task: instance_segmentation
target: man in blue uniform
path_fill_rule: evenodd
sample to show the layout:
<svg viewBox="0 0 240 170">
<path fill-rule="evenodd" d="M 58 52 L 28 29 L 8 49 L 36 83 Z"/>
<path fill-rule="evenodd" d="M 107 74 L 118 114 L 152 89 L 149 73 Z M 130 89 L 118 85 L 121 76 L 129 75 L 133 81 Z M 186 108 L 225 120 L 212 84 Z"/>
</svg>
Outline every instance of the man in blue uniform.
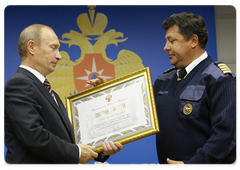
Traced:
<svg viewBox="0 0 240 170">
<path fill-rule="evenodd" d="M 163 22 L 162 27 L 166 32 L 166 43 L 164 49 L 168 53 L 171 64 L 175 67 L 166 71 L 155 80 L 154 89 L 156 104 L 161 132 L 156 135 L 156 140 L 159 163 L 218 163 L 233 163 L 236 158 L 236 78 L 225 64 L 214 62 L 204 49 L 208 40 L 208 32 L 202 17 L 189 13 L 184 12 L 179 14 L 173 14 Z"/>
</svg>

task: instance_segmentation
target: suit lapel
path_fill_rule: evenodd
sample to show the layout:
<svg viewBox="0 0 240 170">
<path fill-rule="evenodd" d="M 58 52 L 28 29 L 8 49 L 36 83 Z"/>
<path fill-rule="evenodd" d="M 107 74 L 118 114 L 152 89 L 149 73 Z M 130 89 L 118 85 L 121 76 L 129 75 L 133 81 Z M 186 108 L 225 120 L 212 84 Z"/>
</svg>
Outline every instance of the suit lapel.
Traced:
<svg viewBox="0 0 240 170">
<path fill-rule="evenodd" d="M 47 89 L 41 82 L 37 80 L 38 81 L 34 81 L 36 85 L 41 91 L 46 98 L 53 107 L 54 107 L 61 118 L 63 122 L 63 123 L 68 131 L 69 133 L 69 135 L 72 141 L 72 136 L 73 138 L 73 142 L 74 142 L 74 137 L 73 137 L 72 133 L 72 131 L 69 127 L 70 121 L 69 121 L 65 110 L 61 109 L 61 107 L 63 107 L 61 102 L 59 98 L 58 98 L 56 93 L 54 91 L 54 94 L 57 100 L 58 104 L 57 106 L 57 104 Z"/>
<path fill-rule="evenodd" d="M 58 95 L 54 92 L 55 94 L 56 99 L 59 104 L 59 107 L 61 111 L 61 114 L 62 112 L 65 119 L 63 120 L 67 120 L 66 123 L 66 125 L 68 129 L 70 137 L 73 143 L 75 143 L 74 131 L 72 125 L 69 120 L 66 109 L 65 109 L 64 105 L 63 105 L 61 100 Z"/>
<path fill-rule="evenodd" d="M 19 68 L 17 72 L 18 72 L 22 73 L 31 78 L 34 82 L 34 83 L 37 87 L 42 93 L 49 102 L 55 109 L 60 117 L 62 121 L 69 133 L 69 135 L 71 139 L 73 142 L 74 144 L 74 136 L 72 128 L 71 130 L 71 125 L 66 113 L 66 111 L 61 109 L 62 105 L 62 102 L 56 93 L 54 91 L 54 94 L 56 98 L 59 105 L 59 107 L 47 89 L 41 81 L 30 72 L 28 70 L 21 68 Z"/>
<path fill-rule="evenodd" d="M 59 112 L 60 112 L 60 110 L 58 106 L 51 95 L 47 89 L 38 79 L 34 79 L 34 82 L 39 89 L 43 94 L 52 106 Z"/>
</svg>

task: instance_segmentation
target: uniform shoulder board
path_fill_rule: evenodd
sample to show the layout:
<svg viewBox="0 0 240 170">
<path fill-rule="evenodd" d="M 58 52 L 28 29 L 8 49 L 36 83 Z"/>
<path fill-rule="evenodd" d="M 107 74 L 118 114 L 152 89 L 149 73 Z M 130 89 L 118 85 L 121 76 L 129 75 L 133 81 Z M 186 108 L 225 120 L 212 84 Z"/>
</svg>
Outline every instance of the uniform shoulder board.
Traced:
<svg viewBox="0 0 240 170">
<path fill-rule="evenodd" d="M 232 75 L 232 72 L 226 64 L 222 62 L 217 62 L 219 61 L 215 62 L 215 63 L 220 69 L 224 74 L 228 74 Z"/>
<path fill-rule="evenodd" d="M 171 72 L 171 71 L 176 69 L 177 68 L 173 67 L 169 69 L 164 72 L 165 73 Z"/>
</svg>

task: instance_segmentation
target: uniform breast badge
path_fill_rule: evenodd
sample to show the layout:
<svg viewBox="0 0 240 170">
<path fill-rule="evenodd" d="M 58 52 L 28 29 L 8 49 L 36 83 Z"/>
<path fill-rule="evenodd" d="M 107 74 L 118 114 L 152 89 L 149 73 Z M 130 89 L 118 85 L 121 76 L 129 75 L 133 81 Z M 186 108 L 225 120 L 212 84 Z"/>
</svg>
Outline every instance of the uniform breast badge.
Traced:
<svg viewBox="0 0 240 170">
<path fill-rule="evenodd" d="M 183 109 L 183 113 L 186 115 L 188 115 L 192 113 L 193 109 L 193 108 L 192 104 L 188 103 L 184 105 Z"/>
</svg>

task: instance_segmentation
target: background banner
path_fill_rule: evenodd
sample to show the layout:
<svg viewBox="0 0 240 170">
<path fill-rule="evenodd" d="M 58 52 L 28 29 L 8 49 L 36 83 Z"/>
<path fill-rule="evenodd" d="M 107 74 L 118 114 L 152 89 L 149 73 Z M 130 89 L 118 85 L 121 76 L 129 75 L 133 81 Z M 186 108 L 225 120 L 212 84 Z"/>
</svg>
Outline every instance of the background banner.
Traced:
<svg viewBox="0 0 240 170">
<path fill-rule="evenodd" d="M 63 59 L 58 62 L 55 72 L 47 76 L 54 90 L 58 93 L 64 104 L 66 97 L 91 87 L 86 84 L 86 81 L 99 75 L 111 80 L 145 67 L 150 67 L 153 81 L 166 70 L 172 67 L 168 55 L 163 49 L 165 42 L 165 32 L 161 27 L 162 22 L 168 17 L 174 13 L 189 12 L 203 16 L 209 32 L 209 40 L 207 44 L 206 51 L 215 60 L 217 60 L 214 6 L 9 6 L 5 8 L 4 19 L 4 84 L 14 74 L 21 63 L 17 47 L 19 35 L 23 29 L 32 24 L 44 24 L 50 26 L 56 32 L 61 44 L 60 51 Z M 155 136 L 151 136 L 125 145 L 124 149 L 107 160 L 108 163 L 125 164 L 158 163 L 155 145 Z M 165 128 L 160 125 L 160 129 Z"/>
</svg>

